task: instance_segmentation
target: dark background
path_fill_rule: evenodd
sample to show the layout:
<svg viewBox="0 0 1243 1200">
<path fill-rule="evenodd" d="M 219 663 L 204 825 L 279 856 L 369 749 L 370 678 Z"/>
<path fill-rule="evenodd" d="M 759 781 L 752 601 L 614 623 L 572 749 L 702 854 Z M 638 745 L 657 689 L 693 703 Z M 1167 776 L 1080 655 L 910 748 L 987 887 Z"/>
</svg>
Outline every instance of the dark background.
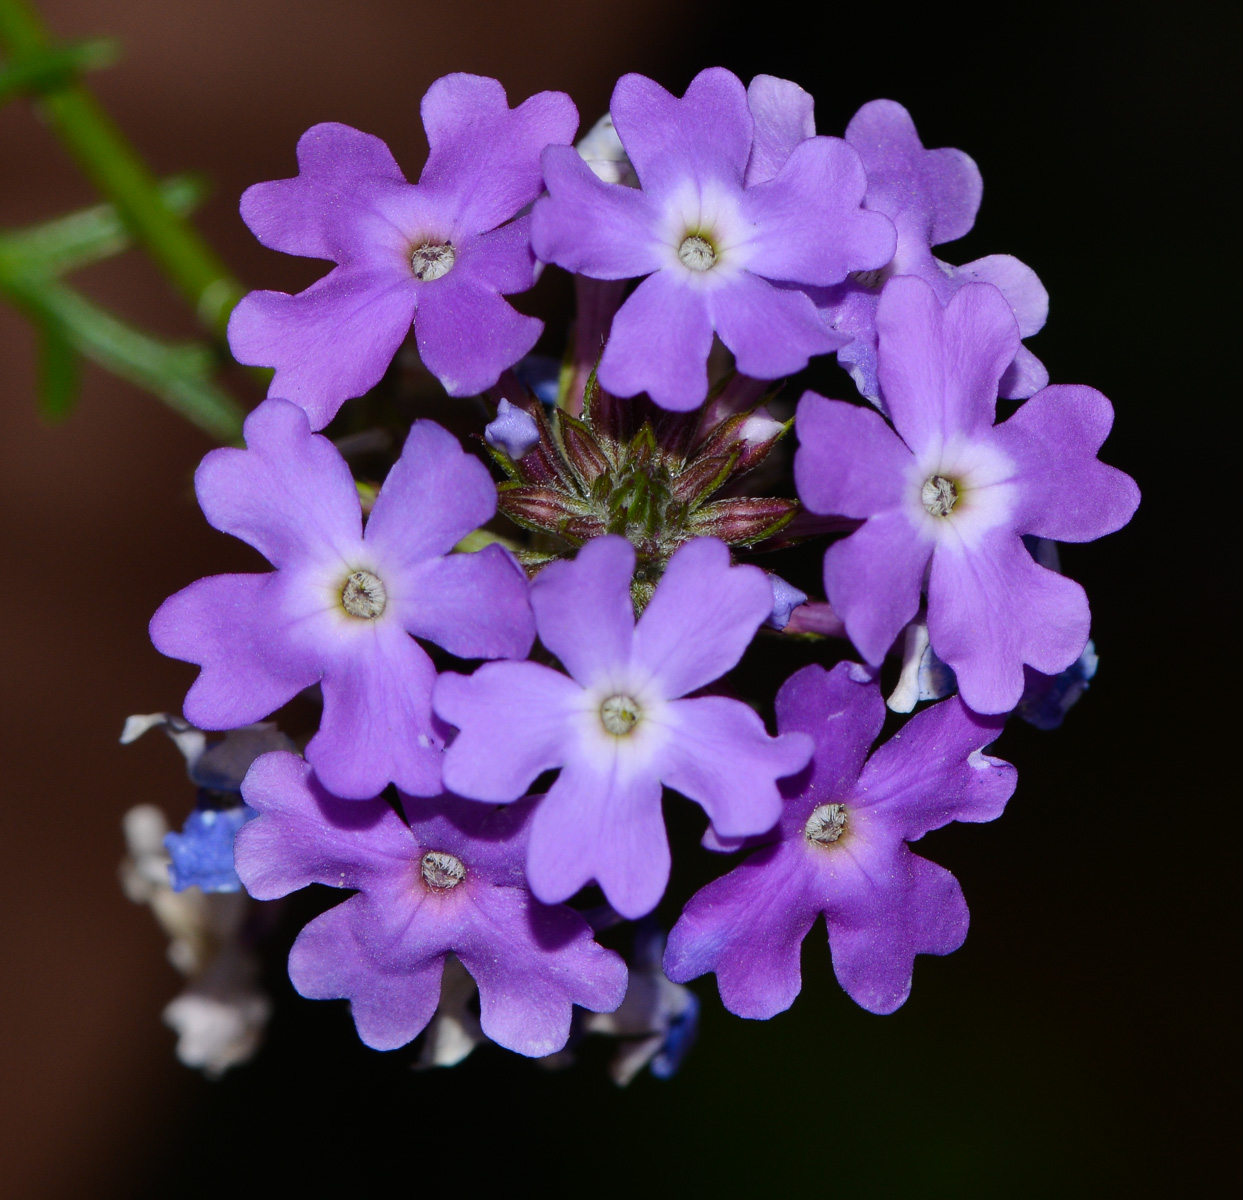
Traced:
<svg viewBox="0 0 1243 1200">
<path fill-rule="evenodd" d="M 359 1193 L 387 1176 L 403 1189 L 450 1193 L 499 1184 L 548 1192 L 975 1196 L 1212 1195 L 1221 1185 L 1233 1122 L 1233 949 L 1224 906 L 1234 890 L 1236 805 L 1224 711 L 1238 673 L 1227 594 L 1239 466 L 1225 461 L 1239 396 L 1223 377 L 1238 354 L 1223 308 L 1238 252 L 1225 218 L 1226 41 L 1194 4 L 1167 9 L 1162 24 L 1112 20 L 1093 6 L 998 8 L 978 22 L 959 9 L 821 5 L 811 17 L 770 3 L 742 22 L 694 0 L 496 4 L 481 0 L 220 0 L 198 6 L 145 0 L 46 0 L 43 12 L 60 35 L 119 35 L 124 63 L 93 78 L 99 95 L 160 173 L 205 170 L 218 187 L 199 224 L 250 286 L 301 288 L 321 268 L 263 251 L 236 218 L 236 199 L 247 183 L 293 174 L 296 136 L 316 120 L 340 120 L 383 136 L 413 179 L 424 152 L 416 105 L 433 78 L 456 69 L 497 75 L 515 101 L 545 87 L 569 90 L 590 125 L 620 72 L 639 69 L 679 92 L 702 65 L 790 76 L 816 94 L 819 131 L 838 134 L 862 101 L 887 95 L 909 106 L 927 146 L 961 146 L 981 165 L 986 197 L 974 232 L 940 253 L 953 262 L 1009 251 L 1035 268 L 1053 296 L 1049 326 L 1031 343 L 1057 382 L 1089 382 L 1114 399 L 1118 422 L 1103 457 L 1138 477 L 1145 502 L 1127 531 L 1063 555 L 1092 598 L 1101 672 L 1090 693 L 1056 735 L 1014 723 L 997 750 L 1020 768 L 1020 789 L 1000 822 L 938 831 L 923 851 L 958 874 L 974 914 L 969 942 L 949 959 L 920 958 L 911 1001 L 888 1019 L 862 1013 L 836 988 L 820 930 L 804 946 L 804 989 L 792 1012 L 755 1024 L 725 1014 L 706 979 L 702 1040 L 676 1081 L 643 1078 L 621 1093 L 604 1078 L 601 1046 L 569 1073 L 549 1074 L 491 1047 L 451 1073 L 412 1074 L 406 1054 L 379 1055 L 358 1045 L 343 1004 L 310 1004 L 283 989 L 268 1045 L 257 1060 L 214 1086 L 178 1065 L 159 1011 L 180 986 L 150 914 L 127 903 L 116 884 L 122 812 L 150 800 L 178 819 L 190 802 L 177 754 L 158 737 L 123 750 L 115 742 L 127 713 L 176 708 L 194 671 L 151 650 L 145 624 L 160 600 L 200 575 L 252 565 L 240 547 L 208 529 L 194 505 L 189 480 L 208 441 L 145 395 L 92 369 L 79 410 L 57 429 L 35 415 L 33 337 L 19 316 L 0 310 L 0 482 L 4 536 L 2 984 L 0 1192 L 18 1197 L 249 1196 L 274 1185 L 323 1192 L 340 1175 Z M 0 227 L 40 220 L 93 200 L 89 189 L 23 102 L 0 110 Z M 80 274 L 86 291 L 150 330 L 190 336 L 193 326 L 153 268 L 135 254 Z M 568 290 L 550 274 L 531 300 L 557 330 Z"/>
</svg>

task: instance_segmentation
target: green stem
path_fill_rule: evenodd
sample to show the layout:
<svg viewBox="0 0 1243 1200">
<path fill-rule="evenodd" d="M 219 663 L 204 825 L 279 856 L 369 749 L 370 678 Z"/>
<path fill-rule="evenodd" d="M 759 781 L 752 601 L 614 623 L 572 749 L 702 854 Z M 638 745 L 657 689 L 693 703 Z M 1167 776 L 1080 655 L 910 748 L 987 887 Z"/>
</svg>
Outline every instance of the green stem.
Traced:
<svg viewBox="0 0 1243 1200">
<path fill-rule="evenodd" d="M 162 200 L 155 177 L 88 90 L 76 81 L 44 92 L 35 101 L 64 145 L 102 194 L 114 203 L 129 228 L 192 306 L 205 326 L 221 338 L 225 333 L 229 313 L 244 291 L 219 258 L 188 223 L 172 211 Z M 11 70 L 29 57 L 40 57 L 55 48 L 44 25 L 27 0 L 0 0 L 0 44 L 12 57 Z"/>
</svg>

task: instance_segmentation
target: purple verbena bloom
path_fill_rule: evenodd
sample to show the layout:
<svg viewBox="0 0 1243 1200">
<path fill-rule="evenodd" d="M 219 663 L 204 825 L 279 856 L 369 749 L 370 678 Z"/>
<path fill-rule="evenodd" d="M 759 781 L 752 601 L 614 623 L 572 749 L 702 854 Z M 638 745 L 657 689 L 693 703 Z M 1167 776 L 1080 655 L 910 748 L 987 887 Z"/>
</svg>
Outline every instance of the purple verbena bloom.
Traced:
<svg viewBox="0 0 1243 1200">
<path fill-rule="evenodd" d="M 416 421 L 376 500 L 364 531 L 356 485 L 345 462 L 328 440 L 311 432 L 305 412 L 285 400 L 265 400 L 245 421 L 246 449 L 219 449 L 207 454 L 196 475 L 197 496 L 210 524 L 253 545 L 277 568 L 273 573 L 223 575 L 202 579 L 166 601 L 151 621 L 151 638 L 161 652 L 203 667 L 184 704 L 188 721 L 210 730 L 248 724 L 274 711 L 303 689 L 319 682 L 325 703 L 321 725 L 306 754 L 333 794 L 362 799 L 376 795 L 390 781 L 415 795 L 439 792 L 442 734 L 430 710 L 435 668 L 412 634 L 464 657 L 523 657 L 535 637 L 525 576 L 508 552 L 494 545 L 472 554 L 450 554 L 455 543 L 494 515 L 497 495 L 488 470 L 446 431 L 430 421 Z"/>
<path fill-rule="evenodd" d="M 787 626 L 794 610 L 808 602 L 809 596 L 774 573 L 769 573 L 769 578 L 773 593 L 773 608 L 766 622 L 770 627 L 781 630 Z"/>
<path fill-rule="evenodd" d="M 484 435 L 486 442 L 494 448 L 500 449 L 514 462 L 518 461 L 537 445 L 540 439 L 539 428 L 534 418 L 525 410 L 512 404 L 506 398 L 498 402 L 496 418 L 485 427 Z"/>
<path fill-rule="evenodd" d="M 885 709 L 879 689 L 842 662 L 829 671 L 812 664 L 785 682 L 776 700 L 779 729 L 809 733 L 816 746 L 810 769 L 782 786 L 787 798 L 778 828 L 740 866 L 695 894 L 671 932 L 663 964 L 670 979 L 681 982 L 715 971 L 724 1005 L 739 1016 L 764 1020 L 789 1007 L 801 988 L 800 945 L 820 913 L 825 914 L 835 974 L 856 1003 L 875 1013 L 891 1013 L 908 998 L 915 954 L 948 954 L 963 944 L 969 913 L 956 879 L 945 869 L 912 853 L 906 844 L 954 820 L 978 822 L 997 818 L 1015 787 L 1017 773 L 1010 765 L 980 752 L 1001 731 L 1002 719 L 976 716 L 955 697 L 923 711 L 868 759 L 868 749 L 881 730 Z"/>
<path fill-rule="evenodd" d="M 964 702 L 980 713 L 1013 710 L 1024 689 L 1024 663 L 1045 674 L 1058 674 L 1078 657 L 1087 642 L 1090 610 L 1080 585 L 1035 563 L 1020 537 L 1026 533 L 1072 543 L 1092 540 L 1125 526 L 1138 504 L 1139 492 L 1130 477 L 1095 458 L 1112 424 L 1113 408 L 1101 393 L 1084 386 L 1053 386 L 1043 390 L 994 427 L 997 383 L 1017 349 L 1019 332 L 1009 306 L 995 286 L 965 285 L 943 309 L 930 285 L 909 275 L 889 281 L 878 309 L 879 375 L 894 429 L 876 411 L 806 393 L 798 405 L 795 480 L 799 496 L 811 512 L 863 519 L 862 527 L 827 550 L 824 567 L 827 598 L 867 661 L 878 666 L 901 629 L 916 616 L 925 585 L 931 649 L 955 672 Z"/>
<path fill-rule="evenodd" d="M 549 195 L 536 202 L 531 236 L 538 257 L 597 280 L 646 277 L 617 313 L 598 368 L 601 387 L 618 396 L 646 392 L 660 406 L 680 412 L 698 407 L 708 392 L 707 360 L 714 332 L 734 354 L 739 372 L 769 380 L 800 370 L 812 355 L 827 353 L 846 343 L 826 325 L 800 286 L 836 284 L 851 271 L 881 267 L 892 258 L 895 234 L 887 217 L 861 209 L 866 180 L 857 155 L 839 139 L 810 138 L 800 142 L 773 177 L 748 186 L 745 178 L 756 128 L 742 84 L 731 72 L 716 67 L 699 73 L 680 100 L 643 75 L 624 75 L 614 90 L 610 110 L 618 135 L 641 183 L 638 189 L 603 182 L 572 147 L 548 146 L 543 161 Z"/>
<path fill-rule="evenodd" d="M 306 925 L 293 945 L 289 961 L 290 979 L 301 995 L 314 999 L 348 998 L 359 1036 L 367 1045 L 380 1050 L 398 1048 L 419 1035 L 437 1010 L 446 955 L 453 953 L 479 985 L 482 1031 L 497 1044 L 531 1057 L 557 1052 L 567 1040 L 574 1003 L 597 1012 L 617 1008 L 626 991 L 626 968 L 620 956 L 595 944 L 589 924 L 568 906 L 548 907 L 532 899 L 521 872 L 532 801 L 498 810 L 445 795 L 422 801 L 402 796 L 405 821 L 382 799 L 344 802 L 326 792 L 306 763 L 292 754 L 270 754 L 256 762 L 243 786 L 247 802 L 261 814 L 237 836 L 237 870 L 252 897 L 271 900 L 313 883 L 357 890 L 357 894 Z"/>
<path fill-rule="evenodd" d="M 932 255 L 932 247 L 961 238 L 972 228 L 982 194 L 982 181 L 976 164 L 964 152 L 951 148 L 925 149 L 907 109 L 892 100 L 876 100 L 864 105 L 850 121 L 844 138 L 861 157 L 868 178 L 864 208 L 887 215 L 896 226 L 897 244 L 892 260 L 879 270 L 855 272 L 838 286 L 808 291 L 834 330 L 852 336 L 851 343 L 838 352 L 838 362 L 849 371 L 862 395 L 878 405 L 882 400 L 876 376 L 876 309 L 884 283 L 895 275 L 917 275 L 933 286 L 942 303 L 967 282 L 989 282 L 998 287 L 1009 302 L 1024 339 L 1038 333 L 1047 318 L 1049 296 L 1032 270 L 1010 255 L 990 255 L 957 268 Z M 751 105 L 757 121 L 754 158 L 767 171 L 776 170 L 801 141 L 815 132 L 810 97 L 792 82 L 759 76 L 752 84 Z M 1047 371 L 1027 348 L 1020 345 L 1000 381 L 1000 396 L 1024 399 L 1048 383 Z"/>
<path fill-rule="evenodd" d="M 268 394 L 286 397 L 306 409 L 315 430 L 324 427 L 347 398 L 361 395 L 378 382 L 413 324 L 421 360 L 452 396 L 481 392 L 533 347 L 542 322 L 518 313 L 501 297 L 531 288 L 535 277 L 528 216 L 513 218 L 543 190 L 539 154 L 550 143 L 570 143 L 577 125 L 577 110 L 565 94 L 543 91 L 512 110 L 497 80 L 459 73 L 436 80 L 422 100 L 421 111 L 430 153 L 417 185 L 409 185 L 383 141 L 335 122 L 313 126 L 298 142 L 298 177 L 253 185 L 242 197 L 242 217 L 263 244 L 286 253 L 333 261 L 337 268 L 299 295 L 257 290 L 242 300 L 230 318 L 229 343 L 238 361 L 277 369 Z"/>
<path fill-rule="evenodd" d="M 675 553 L 637 625 L 630 600 L 635 552 L 625 539 L 610 535 L 588 541 L 575 559 L 546 566 L 530 587 L 539 639 L 562 662 L 569 676 L 533 662 L 486 664 L 469 677 L 445 673 L 436 684 L 435 712 L 460 730 L 445 754 L 445 786 L 476 801 L 516 801 L 541 772 L 558 766 L 562 771 L 535 812 L 527 868 L 533 894 L 549 903 L 565 900 L 594 878 L 618 913 L 633 919 L 657 905 L 669 877 L 670 855 L 661 809 L 662 782 L 702 805 L 723 836 L 744 836 L 770 829 L 781 807 L 776 780 L 802 768 L 812 748 L 801 733 L 772 739 L 754 711 L 739 701 L 717 696 L 683 698 L 732 669 L 773 607 L 773 591 L 765 573 L 753 566 L 731 567 L 727 546 L 713 538 L 688 541 Z"/>
</svg>

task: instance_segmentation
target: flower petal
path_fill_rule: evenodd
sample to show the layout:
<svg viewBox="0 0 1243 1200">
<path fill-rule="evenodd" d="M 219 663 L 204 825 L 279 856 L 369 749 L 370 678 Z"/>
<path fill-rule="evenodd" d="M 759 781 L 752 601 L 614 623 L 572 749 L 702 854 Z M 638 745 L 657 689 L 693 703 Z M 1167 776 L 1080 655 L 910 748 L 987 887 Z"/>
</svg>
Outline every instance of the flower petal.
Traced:
<svg viewBox="0 0 1243 1200">
<path fill-rule="evenodd" d="M 726 285 L 706 294 L 712 322 L 722 341 L 734 353 L 737 370 L 754 378 L 773 379 L 802 370 L 813 356 L 834 351 L 847 343 L 847 337 L 831 330 L 818 313 L 810 299 L 802 291 L 777 287 L 758 275 L 743 270 Z"/>
<path fill-rule="evenodd" d="M 555 562 L 543 569 L 530 586 L 530 598 L 540 639 L 578 683 L 587 686 L 605 678 L 630 661 L 634 619 L 630 588 L 635 562 L 635 550 L 624 537 L 606 536 L 588 540 L 574 560 Z"/>
<path fill-rule="evenodd" d="M 529 601 L 527 576 L 508 551 L 496 544 L 474 553 L 456 553 L 418 565 L 404 583 L 410 590 L 410 599 L 397 607 L 397 615 L 408 632 L 436 643 L 461 658 L 526 658 L 535 637 L 535 625 Z"/>
<path fill-rule="evenodd" d="M 320 659 L 313 651 L 296 645 L 280 635 L 285 583 L 277 573 L 257 575 L 226 575 L 204 578 L 166 600 L 150 622 L 150 635 L 155 648 L 167 656 L 198 664 L 203 668 L 186 697 L 185 710 L 189 722 L 203 729 L 226 729 L 247 725 L 266 717 L 320 678 Z"/>
<path fill-rule="evenodd" d="M 292 565 L 325 552 L 341 557 L 355 550 L 362 534 L 361 510 L 353 478 L 341 455 L 326 438 L 312 434 L 305 411 L 284 399 L 267 399 L 247 416 L 244 431 L 248 449 L 221 448 L 207 453 L 195 475 L 198 500 L 210 525 L 248 542 L 277 567 Z"/>
<path fill-rule="evenodd" d="M 611 332 L 600 362 L 598 374 L 601 386 L 614 395 L 629 397 L 645 391 L 660 407 L 674 411 L 690 411 L 704 400 L 708 392 L 707 360 L 714 332 L 704 292 L 687 284 L 674 270 L 661 270 L 643 280 L 614 317 Z"/>
<path fill-rule="evenodd" d="M 747 100 L 754 122 L 754 136 L 744 178 L 746 187 L 768 180 L 777 174 L 799 142 L 815 135 L 814 98 L 794 82 L 761 73 L 754 77 L 747 89 Z"/>
<path fill-rule="evenodd" d="M 848 636 L 869 663 L 878 667 L 901 630 L 918 612 L 923 573 L 934 546 L 915 528 L 904 511 L 894 511 L 869 519 L 860 529 L 827 549 L 824 565 L 824 579 L 829 602 L 846 626 Z"/>
<path fill-rule="evenodd" d="M 955 438 L 974 435 L 992 426 L 999 379 L 1019 349 L 1018 328 L 1008 302 L 994 286 L 968 283 L 957 291 L 943 310 L 931 286 L 916 276 L 899 276 L 886 283 L 875 317 L 879 335 L 878 374 L 884 402 L 899 434 L 916 455 L 935 452 Z"/>
<path fill-rule="evenodd" d="M 621 956 L 596 944 L 589 924 L 569 907 L 540 905 L 524 888 L 494 887 L 477 893 L 477 916 L 453 950 L 479 986 L 482 1029 L 491 1040 L 520 1054 L 539 1057 L 561 1050 L 569 1037 L 573 1004 L 595 1012 L 612 1011 L 620 1004 L 626 992 L 627 970 Z"/>
<path fill-rule="evenodd" d="M 519 313 L 491 287 L 455 270 L 438 280 L 418 286 L 418 307 L 413 324 L 421 360 L 452 396 L 474 395 L 495 384 L 501 373 L 531 352 L 544 326 L 539 319 Z"/>
<path fill-rule="evenodd" d="M 383 628 L 356 630 L 324 670 L 322 684 L 324 708 L 319 730 L 307 746 L 305 755 L 330 793 L 349 799 L 367 799 L 378 795 L 391 780 L 404 791 L 421 796 L 439 793 L 443 738 L 432 717 L 431 697 L 436 673 L 426 652 L 394 622 L 386 622 Z"/>
<path fill-rule="evenodd" d="M 536 202 L 532 216 L 531 240 L 537 257 L 546 262 L 554 262 L 566 269 L 595 279 L 623 279 L 650 274 L 666 260 L 657 234 L 659 212 L 653 200 L 640 190 L 602 182 L 573 148 L 551 146 L 543 153 L 544 172 L 549 194 Z"/>
<path fill-rule="evenodd" d="M 1087 642 L 1090 619 L 1086 595 L 1079 584 L 1035 564 L 1017 534 L 1005 528 L 989 532 L 974 549 L 943 539 L 934 555 L 928 588 L 928 626 L 933 651 L 956 672 L 962 699 L 978 713 L 1002 713 L 1015 708 L 1024 688 L 1024 662 L 1044 674 L 1056 674 L 1076 660 Z"/>
<path fill-rule="evenodd" d="M 429 1023 L 438 1003 L 445 955 L 394 956 L 390 939 L 381 932 L 382 927 L 373 915 L 371 899 L 364 893 L 353 897 L 312 921 L 301 931 L 290 952 L 289 976 L 297 992 L 310 999 L 349 999 L 352 1015 L 361 1041 L 376 1050 L 393 1050 L 411 1041 Z"/>
<path fill-rule="evenodd" d="M 297 150 L 299 174 L 296 178 L 260 183 L 246 189 L 241 200 L 241 217 L 263 245 L 288 254 L 339 261 L 364 254 L 369 240 L 365 233 L 375 231 L 377 220 L 384 221 L 385 203 L 411 188 L 386 145 L 379 138 L 336 122 L 313 125 L 299 140 Z"/>
<path fill-rule="evenodd" d="M 636 919 L 653 910 L 662 896 L 669 877 L 670 853 L 662 814 L 660 781 L 651 773 L 623 771 L 616 760 L 603 765 L 578 759 L 568 763 L 534 812 L 526 873 L 534 895 L 546 903 L 561 903 L 594 878 L 615 910 L 625 918 Z"/>
<path fill-rule="evenodd" d="M 722 1002 L 729 1011 L 746 1018 L 765 1020 L 790 1007 L 801 988 L 800 949 L 819 912 L 818 896 L 808 888 L 809 881 L 798 854 L 786 845 L 761 849 L 732 871 L 695 893 L 670 933 L 664 959 L 664 971 L 674 982 L 685 982 L 711 971 L 716 973 Z"/>
<path fill-rule="evenodd" d="M 416 846 L 408 828 L 385 800 L 343 801 L 328 793 L 302 758 L 289 752 L 274 752 L 257 759 L 243 783 L 243 797 L 261 815 L 240 830 L 233 845 L 237 872 L 250 895 L 258 899 L 275 899 L 313 883 L 342 888 L 365 888 L 370 881 L 393 871 L 394 863 L 410 859 Z"/>
<path fill-rule="evenodd" d="M 900 735 L 880 746 L 862 771 L 851 805 L 868 808 L 876 821 L 882 821 L 896 837 L 912 842 L 951 821 L 985 822 L 999 817 L 1017 784 L 1014 766 L 980 752 L 1000 735 L 1005 720 L 975 714 L 956 696 L 918 712 L 902 729 Z"/>
<path fill-rule="evenodd" d="M 420 109 L 429 144 L 429 155 L 418 186 L 437 198 L 453 216 L 455 232 L 472 234 L 494 229 L 536 198 L 543 189 L 540 154 L 551 143 L 569 145 L 578 126 L 578 113 L 570 97 L 561 92 L 540 92 L 511 110 L 503 87 L 496 79 L 456 72 L 437 79 L 424 95 Z"/>
<path fill-rule="evenodd" d="M 892 259 L 897 239 L 889 218 L 861 207 L 867 182 L 859 157 L 847 143 L 837 138 L 815 137 L 798 143 L 776 177 L 745 190 L 741 205 L 743 216 L 756 227 L 748 243 L 747 269 L 769 279 L 824 286 L 839 283 L 850 271 L 882 268 Z"/>
<path fill-rule="evenodd" d="M 306 410 L 313 429 L 325 427 L 346 399 L 362 395 L 379 381 L 410 328 L 415 308 L 415 281 L 397 258 L 391 263 L 339 267 L 297 296 L 271 291 L 250 292 L 235 308 L 229 320 L 229 344 L 235 358 L 243 364 L 276 368 L 268 394 L 289 399 Z"/>
<path fill-rule="evenodd" d="M 782 803 L 776 780 L 794 774 L 806 766 L 814 749 L 811 737 L 794 732 L 774 738 L 769 735 L 758 715 L 743 702 L 722 697 L 711 696 L 678 701 L 669 705 L 666 720 L 672 730 L 661 755 L 661 777 L 663 782 L 704 807 L 718 836 L 729 838 L 759 835 L 774 827 L 781 813 Z"/>
<path fill-rule="evenodd" d="M 463 450 L 456 437 L 433 421 L 419 420 L 412 425 L 401 455 L 384 481 L 367 522 L 365 539 L 386 561 L 406 571 L 427 560 L 448 554 L 460 540 L 490 519 L 496 511 L 496 492 L 490 473 L 479 459 Z"/>
<path fill-rule="evenodd" d="M 618 134 L 645 192 L 661 198 L 681 186 L 689 175 L 698 185 L 717 180 L 740 188 L 751 147 L 754 126 L 741 81 L 730 72 L 720 67 L 700 71 L 679 99 L 652 80 L 637 74 L 624 75 L 616 84 L 609 107 Z"/>
<path fill-rule="evenodd" d="M 571 743 L 570 721 L 582 694 L 580 686 L 559 673 L 536 663 L 487 663 L 469 677 L 447 672 L 439 677 L 433 698 L 437 715 L 460 730 L 444 754 L 443 775 L 445 786 L 455 793 L 477 800 L 506 802 L 518 799 L 541 772 L 564 763 Z"/>
<path fill-rule="evenodd" d="M 998 445 L 1016 466 L 1015 478 L 1018 485 L 1018 506 L 1011 519 L 1015 531 L 1067 542 L 1086 542 L 1118 530 L 1129 521 L 1139 502 L 1139 492 L 1133 478 L 1095 458 L 1112 425 L 1114 409 L 1104 395 L 1086 386 L 1058 385 L 1039 391 L 993 432 Z"/>
<path fill-rule="evenodd" d="M 799 402 L 795 423 L 799 441 L 794 462 L 794 475 L 798 497 L 811 512 L 865 518 L 896 509 L 902 502 L 906 477 L 913 459 L 909 450 L 876 411 L 806 392 Z"/>
<path fill-rule="evenodd" d="M 834 972 L 840 984 L 859 1005 L 872 1013 L 892 1013 L 904 1003 L 910 991 L 915 955 L 922 953 L 942 955 L 955 951 L 965 939 L 970 916 L 958 882 L 947 870 L 912 853 L 901 843 L 869 856 L 867 863 L 859 863 L 861 882 L 848 893 L 840 891 L 829 902 L 826 915 Z"/>
<path fill-rule="evenodd" d="M 714 681 L 737 664 L 756 632 L 772 611 L 772 589 L 763 570 L 750 566 L 731 567 L 729 549 L 717 539 L 701 538 L 684 543 L 673 555 L 652 598 L 636 626 L 633 638 L 633 662 L 659 681 L 663 697 L 676 698 Z"/>
</svg>

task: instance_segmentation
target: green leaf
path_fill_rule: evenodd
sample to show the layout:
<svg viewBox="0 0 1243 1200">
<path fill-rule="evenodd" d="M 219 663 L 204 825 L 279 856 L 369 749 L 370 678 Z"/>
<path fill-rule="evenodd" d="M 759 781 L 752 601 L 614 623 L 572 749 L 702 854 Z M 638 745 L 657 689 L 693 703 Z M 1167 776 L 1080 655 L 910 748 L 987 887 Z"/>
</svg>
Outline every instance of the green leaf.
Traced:
<svg viewBox="0 0 1243 1200">
<path fill-rule="evenodd" d="M 40 333 L 38 380 L 38 397 L 41 410 L 50 421 L 60 421 L 69 415 L 76 403 L 80 384 L 80 360 L 63 330 L 55 321 L 43 323 Z"/>
<path fill-rule="evenodd" d="M 0 273 L 62 274 L 119 253 L 131 245 L 133 240 L 113 205 L 102 204 L 35 226 L 0 234 Z M 209 188 L 203 179 L 190 176 L 175 176 L 160 183 L 160 195 L 171 210 L 180 214 L 192 212 L 206 196 Z"/>
<path fill-rule="evenodd" d="M 0 70 L 0 104 L 16 94 L 39 94 L 66 86 L 82 72 L 112 65 L 120 58 L 120 44 L 113 39 L 93 39 L 58 47 L 52 47 L 25 55 Z"/>
</svg>

